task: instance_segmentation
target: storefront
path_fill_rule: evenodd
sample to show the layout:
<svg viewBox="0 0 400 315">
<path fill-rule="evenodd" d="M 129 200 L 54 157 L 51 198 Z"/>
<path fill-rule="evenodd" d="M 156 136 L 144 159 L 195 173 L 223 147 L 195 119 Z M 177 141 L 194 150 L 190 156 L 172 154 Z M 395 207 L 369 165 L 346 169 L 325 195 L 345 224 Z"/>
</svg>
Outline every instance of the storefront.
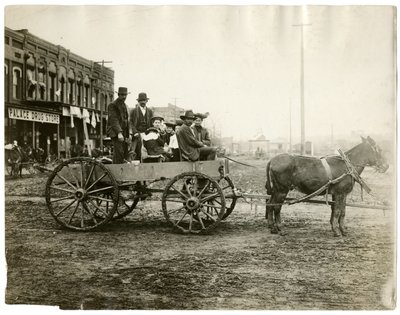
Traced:
<svg viewBox="0 0 400 315">
<path fill-rule="evenodd" d="M 7 115 L 5 121 L 5 139 L 6 143 L 10 143 L 16 139 L 20 145 L 26 143 L 34 148 L 40 148 L 44 149 L 47 155 L 54 154 L 59 155 L 59 149 L 58 145 L 59 141 L 59 137 L 60 115 L 52 113 L 36 110 L 31 110 L 10 106 L 6 107 Z"/>
</svg>

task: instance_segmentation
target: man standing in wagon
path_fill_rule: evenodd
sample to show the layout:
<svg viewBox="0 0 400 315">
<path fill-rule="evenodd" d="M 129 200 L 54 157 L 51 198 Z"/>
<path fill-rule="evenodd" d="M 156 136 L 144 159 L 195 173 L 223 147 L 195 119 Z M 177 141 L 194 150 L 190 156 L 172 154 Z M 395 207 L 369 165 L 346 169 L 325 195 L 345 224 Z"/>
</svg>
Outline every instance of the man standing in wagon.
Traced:
<svg viewBox="0 0 400 315">
<path fill-rule="evenodd" d="M 137 99 L 138 103 L 135 108 L 130 111 L 130 132 L 132 136 L 132 144 L 130 150 L 135 153 L 135 159 L 141 160 L 140 159 L 142 141 L 142 137 L 148 128 L 152 127 L 151 120 L 153 117 L 153 112 L 149 107 L 148 109 L 146 105 L 149 99 L 147 96 L 147 94 L 143 92 L 139 94 Z"/>
<path fill-rule="evenodd" d="M 108 105 L 108 117 L 107 134 L 112 140 L 113 145 L 114 149 L 113 154 L 113 164 L 122 164 L 127 159 L 128 155 L 128 147 L 126 142 L 130 140 L 129 127 L 129 119 L 127 107 L 125 101 L 127 97 L 128 91 L 126 87 L 119 87 L 118 92 L 118 98 Z"/>
</svg>

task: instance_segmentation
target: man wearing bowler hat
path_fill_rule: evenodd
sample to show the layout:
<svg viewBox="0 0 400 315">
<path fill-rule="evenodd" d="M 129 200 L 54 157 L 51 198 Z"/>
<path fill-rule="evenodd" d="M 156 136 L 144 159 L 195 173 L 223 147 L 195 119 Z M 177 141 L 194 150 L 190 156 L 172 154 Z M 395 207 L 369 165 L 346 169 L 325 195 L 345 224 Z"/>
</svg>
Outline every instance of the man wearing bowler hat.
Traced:
<svg viewBox="0 0 400 315">
<path fill-rule="evenodd" d="M 194 161 L 201 160 L 215 160 L 216 154 L 216 148 L 207 146 L 203 143 L 195 138 L 194 132 L 191 126 L 196 118 L 192 110 L 185 111 L 185 115 L 179 117 L 183 120 L 183 124 L 177 133 L 177 138 L 181 152 L 182 158 L 186 160 Z"/>
<path fill-rule="evenodd" d="M 129 123 L 130 133 L 132 137 L 132 142 L 130 150 L 136 153 L 135 159 L 140 160 L 141 148 L 142 143 L 141 140 L 146 130 L 152 126 L 151 120 L 153 117 L 153 111 L 146 106 L 149 99 L 146 93 L 140 92 L 137 99 L 138 103 L 135 108 L 130 110 L 130 121 Z"/>
<path fill-rule="evenodd" d="M 118 95 L 117 99 L 112 102 L 108 105 L 108 113 L 107 134 L 112 140 L 113 145 L 114 149 L 113 154 L 113 164 L 119 164 L 123 163 L 128 157 L 128 148 L 127 143 L 130 139 L 129 128 L 129 119 L 127 107 L 125 101 L 127 97 L 128 91 L 126 87 L 119 87 L 118 91 Z"/>
</svg>

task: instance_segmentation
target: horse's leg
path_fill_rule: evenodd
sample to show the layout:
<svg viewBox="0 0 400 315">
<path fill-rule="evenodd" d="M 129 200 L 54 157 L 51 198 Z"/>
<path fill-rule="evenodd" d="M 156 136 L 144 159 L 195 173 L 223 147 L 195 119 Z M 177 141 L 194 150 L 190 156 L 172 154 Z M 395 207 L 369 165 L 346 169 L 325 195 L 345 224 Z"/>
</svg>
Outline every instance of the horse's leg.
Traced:
<svg viewBox="0 0 400 315">
<path fill-rule="evenodd" d="M 280 214 L 282 206 L 283 205 L 278 205 L 274 207 L 274 211 L 275 223 L 278 230 L 279 231 L 283 230 L 282 229 L 281 218 Z M 276 200 L 275 202 L 279 204 L 282 204 L 285 200 L 288 193 L 289 192 L 280 192 L 282 193 L 278 193 L 276 198 L 274 199 Z"/>
<path fill-rule="evenodd" d="M 332 198 L 333 204 L 331 204 L 331 212 L 330 223 L 332 226 L 333 222 L 334 211 L 335 203 L 335 196 L 336 195 L 332 194 Z"/>
<path fill-rule="evenodd" d="M 272 233 L 276 234 L 277 232 L 276 227 L 274 227 L 274 217 L 273 219 L 274 211 L 274 207 L 272 206 L 267 205 L 269 204 L 273 204 L 275 199 L 275 193 L 272 193 L 272 194 L 269 200 L 267 201 L 266 206 L 266 218 L 268 221 L 268 228 L 270 228 L 271 232 Z"/>
<path fill-rule="evenodd" d="M 336 194 L 335 198 L 334 199 L 335 203 L 332 207 L 331 220 L 331 226 L 335 237 L 341 236 L 341 234 L 338 223 L 340 214 L 343 207 L 343 200 L 345 200 L 346 195 L 342 194 Z"/>
<path fill-rule="evenodd" d="M 339 219 L 339 227 L 341 232 L 343 236 L 347 235 L 347 229 L 345 225 L 345 221 L 346 207 L 346 195 L 344 195 L 341 204 L 340 214 Z"/>
</svg>

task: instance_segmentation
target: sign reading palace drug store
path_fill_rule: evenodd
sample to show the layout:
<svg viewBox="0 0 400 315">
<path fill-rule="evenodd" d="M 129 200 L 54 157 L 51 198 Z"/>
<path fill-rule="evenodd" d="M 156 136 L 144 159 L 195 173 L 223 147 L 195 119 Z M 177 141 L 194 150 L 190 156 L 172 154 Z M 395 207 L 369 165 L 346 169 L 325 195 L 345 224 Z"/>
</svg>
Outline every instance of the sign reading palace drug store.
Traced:
<svg viewBox="0 0 400 315">
<path fill-rule="evenodd" d="M 59 115 L 55 114 L 41 112 L 22 109 L 16 108 L 9 108 L 8 110 L 9 118 L 14 119 L 32 121 L 46 123 L 59 124 Z"/>
</svg>

